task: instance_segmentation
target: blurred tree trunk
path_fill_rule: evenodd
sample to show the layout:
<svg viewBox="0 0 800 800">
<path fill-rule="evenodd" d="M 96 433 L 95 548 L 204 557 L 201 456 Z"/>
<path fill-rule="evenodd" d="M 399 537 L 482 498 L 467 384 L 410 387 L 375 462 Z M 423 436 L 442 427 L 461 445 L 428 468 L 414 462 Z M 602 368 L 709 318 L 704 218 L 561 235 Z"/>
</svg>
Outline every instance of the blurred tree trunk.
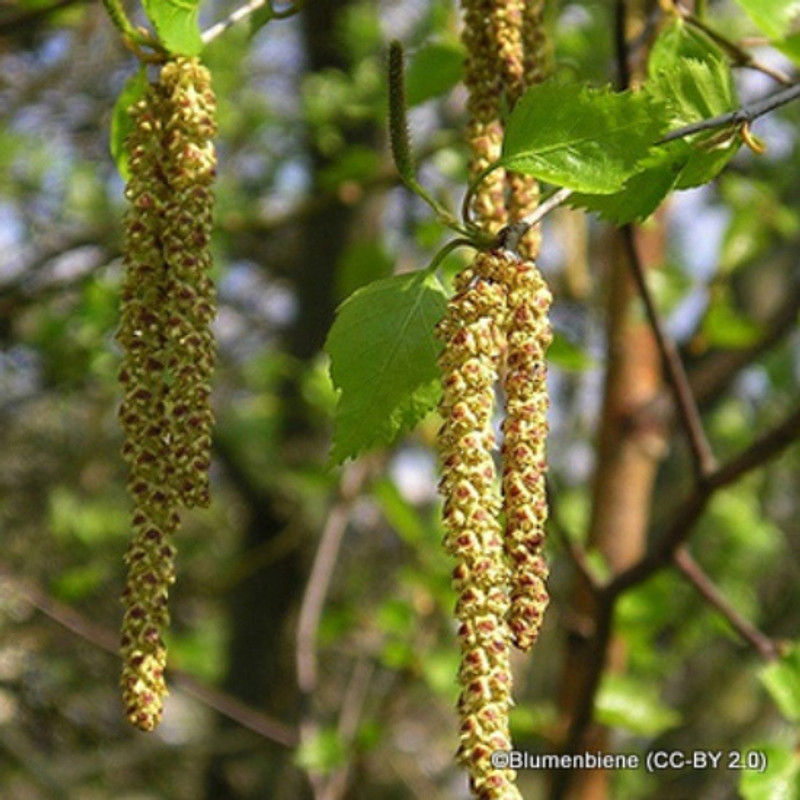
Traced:
<svg viewBox="0 0 800 800">
<path fill-rule="evenodd" d="M 592 509 L 587 539 L 587 550 L 600 552 L 612 575 L 628 568 L 644 554 L 652 515 L 656 474 L 665 449 L 663 423 L 657 415 L 644 413 L 662 389 L 661 361 L 656 341 L 636 293 L 629 258 L 620 231 L 614 231 L 609 239 L 609 267 L 606 274 L 607 360 L 603 402 L 596 448 L 596 462 L 592 493 Z M 598 667 L 591 663 L 593 638 L 601 635 L 598 608 L 585 583 L 575 587 L 572 604 L 582 625 L 568 637 L 559 700 L 565 731 L 575 715 L 591 671 Z M 652 0 L 617 0 L 616 34 L 621 87 L 625 88 L 642 76 L 646 63 L 647 48 L 642 46 L 636 59 L 629 59 L 628 43 L 642 35 Z M 609 773 L 605 770 L 586 770 L 567 777 L 563 774 L 554 777 L 553 797 L 565 797 L 567 784 L 571 780 L 568 796 L 585 800 L 605 800 L 609 795 Z M 660 213 L 646 227 L 631 231 L 644 271 L 661 268 L 665 252 L 664 230 Z M 626 653 L 621 638 L 612 637 L 607 653 L 606 673 L 625 671 Z M 608 752 L 608 730 L 596 724 L 590 727 L 580 750 Z"/>
<path fill-rule="evenodd" d="M 253 707 L 263 709 L 290 723 L 297 723 L 303 706 L 296 682 L 294 655 L 294 626 L 297 608 L 307 579 L 308 553 L 304 547 L 291 546 L 288 553 L 241 581 L 230 593 L 229 610 L 231 635 L 224 689 Z M 365 222 L 359 208 L 334 200 L 300 222 L 296 259 L 291 275 L 298 311 L 285 343 L 286 352 L 301 365 L 283 387 L 281 417 L 284 422 L 280 449 L 287 464 L 296 464 L 309 458 L 323 462 L 328 444 L 311 420 L 300 391 L 302 367 L 319 353 L 331 323 L 337 300 L 335 293 L 335 268 L 356 224 L 360 229 Z M 266 744 L 257 781 L 245 769 L 238 780 L 235 756 L 214 757 L 207 773 L 206 796 L 209 800 L 304 798 L 312 795 L 305 775 L 291 765 L 291 757 L 285 750 Z M 348 67 L 334 34 L 339 16 L 348 9 L 349 0 L 314 0 L 301 12 L 308 72 Z M 250 509 L 242 545 L 243 557 L 269 547 L 292 524 L 301 536 L 302 521 L 287 519 L 283 498 L 245 488 L 242 494 Z M 319 189 L 317 175 L 330 161 L 315 146 L 310 135 L 308 146 L 314 191 Z M 347 131 L 348 143 L 374 139 L 374 130 Z M 224 453 L 233 481 L 241 488 L 246 479 L 236 480 L 236 453 Z M 220 719 L 221 729 L 229 724 Z"/>
</svg>

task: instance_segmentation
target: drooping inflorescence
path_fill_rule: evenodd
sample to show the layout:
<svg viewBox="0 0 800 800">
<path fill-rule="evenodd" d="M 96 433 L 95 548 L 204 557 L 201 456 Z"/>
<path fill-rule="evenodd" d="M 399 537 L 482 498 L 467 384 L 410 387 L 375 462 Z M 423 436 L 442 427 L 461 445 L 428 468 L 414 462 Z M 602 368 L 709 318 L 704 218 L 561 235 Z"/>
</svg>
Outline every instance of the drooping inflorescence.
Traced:
<svg viewBox="0 0 800 800">
<path fill-rule="evenodd" d="M 547 508 L 544 485 L 548 398 L 545 382 L 545 353 L 552 337 L 548 318 L 551 296 L 533 261 L 538 252 L 538 231 L 530 230 L 512 252 L 499 248 L 478 253 L 471 265 L 455 278 L 455 293 L 437 330 L 445 345 L 440 360 L 444 392 L 439 411 L 444 419 L 438 441 L 442 475 L 439 489 L 444 498 L 445 547 L 456 560 L 453 578 L 461 653 L 459 714 L 461 718 L 460 760 L 468 770 L 474 796 L 487 800 L 519 798 L 512 771 L 493 767 L 491 752 L 510 749 L 508 716 L 511 704 L 510 646 L 526 650 L 537 640 L 548 598 L 545 582 L 549 573 L 542 549 Z M 531 82 L 543 79 L 548 59 L 542 25 L 542 2 L 525 3 L 520 0 L 461 0 L 465 13 L 463 40 L 466 48 L 465 81 L 469 92 L 467 133 L 471 179 L 482 177 L 474 189 L 470 215 L 483 232 L 493 234 L 531 212 L 538 202 L 538 184 L 529 177 L 484 170 L 501 156 L 504 118 Z M 504 395 L 503 443 L 500 450 L 501 476 L 496 476 L 493 422 L 496 383 Z"/>
<path fill-rule="evenodd" d="M 148 86 L 143 98 L 131 109 L 133 129 L 128 141 L 130 178 L 125 192 L 130 205 L 126 220 L 121 321 L 117 337 L 124 352 L 119 378 L 125 392 L 119 414 L 125 435 L 123 455 L 129 466 L 128 486 L 135 505 L 133 520 L 134 537 L 126 555 L 128 575 L 123 595 L 125 609 L 121 645 L 124 662 L 121 682 L 126 716 L 136 727 L 151 731 L 160 721 L 166 686 L 163 676 L 167 652 L 162 638 L 169 621 L 167 602 L 169 588 L 175 578 L 173 537 L 180 523 L 178 508 L 209 505 L 208 477 L 212 421 L 209 383 L 214 360 L 214 344 L 210 326 L 215 313 L 214 287 L 208 274 L 211 263 L 209 247 L 215 155 L 211 140 L 215 132 L 215 105 L 208 71 L 195 59 L 179 58 L 164 65 L 159 82 Z"/>
<path fill-rule="evenodd" d="M 493 457 L 494 441 L 493 425 L 494 389 L 504 345 L 505 288 L 494 279 L 495 254 L 479 254 L 472 266 L 456 278 L 456 292 L 437 331 L 444 344 L 440 362 L 443 378 L 443 396 L 439 410 L 444 420 L 437 442 L 443 471 L 439 489 L 444 498 L 445 549 L 457 560 L 452 582 L 458 595 L 456 610 L 461 653 L 459 712 L 461 719 L 459 758 L 469 771 L 473 792 L 479 798 L 510 798 L 519 796 L 513 786 L 513 772 L 492 766 L 491 755 L 493 751 L 510 749 L 508 715 L 511 699 L 508 570 L 499 518 L 500 500 Z"/>
</svg>

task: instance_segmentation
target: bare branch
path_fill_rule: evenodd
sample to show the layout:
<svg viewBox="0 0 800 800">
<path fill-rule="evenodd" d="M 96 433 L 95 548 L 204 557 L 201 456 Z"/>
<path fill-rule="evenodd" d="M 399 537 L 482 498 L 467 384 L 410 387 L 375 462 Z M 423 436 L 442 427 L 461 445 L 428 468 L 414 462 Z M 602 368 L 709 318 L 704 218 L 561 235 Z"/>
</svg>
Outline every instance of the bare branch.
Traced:
<svg viewBox="0 0 800 800">
<path fill-rule="evenodd" d="M 666 334 L 653 298 L 648 286 L 641 261 L 637 250 L 632 226 L 626 225 L 621 228 L 622 239 L 637 288 L 645 307 L 646 313 L 662 358 L 666 377 L 674 397 L 679 416 L 687 436 L 693 459 L 696 477 L 701 478 L 712 473 L 716 465 L 712 450 L 704 431 L 698 408 L 692 392 L 686 372 L 676 348 L 671 340 Z"/>
<path fill-rule="evenodd" d="M 607 588 L 612 595 L 618 595 L 635 585 L 640 584 L 671 562 L 676 551 L 687 539 L 715 492 L 733 483 L 746 474 L 762 466 L 785 450 L 800 437 L 800 406 L 781 423 L 757 440 L 738 456 L 732 459 L 697 484 L 696 488 L 674 515 L 672 522 L 660 538 L 656 546 L 638 562 L 614 578 Z"/>
<path fill-rule="evenodd" d="M 757 629 L 736 610 L 722 594 L 710 578 L 696 562 L 685 547 L 679 547 L 673 555 L 673 561 L 683 575 L 707 602 L 720 613 L 740 636 L 755 649 L 764 660 L 771 661 L 779 657 L 780 653 L 778 645 Z"/>
<path fill-rule="evenodd" d="M 296 747 L 299 740 L 296 730 L 266 715 L 247 706 L 231 696 L 200 681 L 196 678 L 180 670 L 170 669 L 171 682 L 180 690 L 233 721 L 267 739 L 288 748 Z M 62 627 L 119 659 L 118 635 L 107 628 L 100 626 L 73 609 L 48 595 L 43 589 L 27 579 L 23 581 L 17 578 L 9 566 L 0 561 L 0 572 L 3 578 L 10 580 L 25 601 Z"/>
</svg>

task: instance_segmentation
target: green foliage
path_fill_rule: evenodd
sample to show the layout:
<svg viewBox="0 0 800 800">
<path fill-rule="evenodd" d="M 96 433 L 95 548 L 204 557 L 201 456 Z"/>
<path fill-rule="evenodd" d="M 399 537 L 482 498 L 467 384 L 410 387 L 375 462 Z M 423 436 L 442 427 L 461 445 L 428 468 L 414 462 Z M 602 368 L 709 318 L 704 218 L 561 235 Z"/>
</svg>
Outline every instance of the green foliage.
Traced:
<svg viewBox="0 0 800 800">
<path fill-rule="evenodd" d="M 780 660 L 768 665 L 762 669 L 759 676 L 763 684 L 786 719 L 795 722 L 800 722 L 800 643 L 795 643 Z"/>
<path fill-rule="evenodd" d="M 752 743 L 746 752 L 754 752 L 766 758 L 766 769 L 762 772 L 757 769 L 746 769 L 742 771 L 738 789 L 743 800 L 798 800 L 800 796 L 800 754 L 790 746 L 777 745 L 767 740 Z"/>
<path fill-rule="evenodd" d="M 458 43 L 450 41 L 441 41 L 425 45 L 418 50 L 410 60 L 406 76 L 406 89 L 408 105 L 413 107 L 433 98 L 442 96 L 456 85 L 460 81 L 465 53 Z"/>
<path fill-rule="evenodd" d="M 112 113 L 110 135 L 110 150 L 120 175 L 125 182 L 129 177 L 129 155 L 126 145 L 126 141 L 133 128 L 132 119 L 128 110 L 144 97 L 148 84 L 146 68 L 142 67 L 133 76 L 129 77 L 117 98 Z"/>
<path fill-rule="evenodd" d="M 325 346 L 331 361 L 331 375 L 335 386 L 341 393 L 336 413 L 332 460 L 340 462 L 369 447 L 389 443 L 399 431 L 415 424 L 435 405 L 439 395 L 439 374 L 436 360 L 441 347 L 434 336 L 434 327 L 444 313 L 446 302 L 444 291 L 435 277 L 420 272 L 377 281 L 359 290 L 341 305 Z"/>
<path fill-rule="evenodd" d="M 730 68 L 721 56 L 719 49 L 708 37 L 690 28 L 681 20 L 677 20 L 660 34 L 653 48 L 648 65 L 650 76 L 647 91 L 673 130 L 701 120 L 714 117 L 737 108 L 738 100 Z M 641 157 L 636 167 L 636 173 L 629 176 L 622 190 L 607 195 L 575 193 L 569 200 L 570 205 L 596 212 L 605 219 L 622 224 L 644 219 L 651 215 L 673 189 L 685 189 L 704 184 L 713 179 L 736 153 L 741 145 L 740 137 L 734 133 L 713 130 L 653 147 Z"/>
<path fill-rule="evenodd" d="M 143 4 L 148 17 L 153 25 L 161 42 L 172 55 L 193 56 L 199 54 L 203 47 L 198 18 L 200 0 L 143 0 Z"/>
<path fill-rule="evenodd" d="M 604 676 L 596 704 L 596 719 L 603 724 L 623 729 L 642 736 L 653 736 L 678 725 L 681 720 L 681 715 L 667 706 L 659 699 L 653 687 L 629 675 L 608 674 Z"/>
<path fill-rule="evenodd" d="M 640 162 L 647 156 L 649 149 L 666 129 L 667 121 L 663 104 L 647 92 L 614 92 L 609 88 L 594 90 L 581 85 L 550 80 L 528 90 L 512 111 L 507 123 L 501 165 L 513 171 L 522 173 L 581 192 L 596 194 L 608 194 L 618 191 L 631 176 L 640 169 Z"/>
</svg>

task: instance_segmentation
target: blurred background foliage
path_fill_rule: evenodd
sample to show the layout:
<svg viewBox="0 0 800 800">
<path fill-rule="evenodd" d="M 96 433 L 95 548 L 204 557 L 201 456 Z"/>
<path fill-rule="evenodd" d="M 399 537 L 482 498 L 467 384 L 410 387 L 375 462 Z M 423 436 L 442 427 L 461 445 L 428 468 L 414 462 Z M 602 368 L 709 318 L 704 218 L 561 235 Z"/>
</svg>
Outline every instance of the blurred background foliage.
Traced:
<svg viewBox="0 0 800 800">
<path fill-rule="evenodd" d="M 452 623 L 448 560 L 440 550 L 432 417 L 395 447 L 337 469 L 326 463 L 334 396 L 320 350 L 337 302 L 368 281 L 424 265 L 444 239 L 442 227 L 399 185 L 385 146 L 385 42 L 400 37 L 408 48 L 411 121 L 423 181 L 457 204 L 466 176 L 457 9 L 451 1 L 309 0 L 304 13 L 257 28 L 241 22 L 206 49 L 221 108 L 214 272 L 220 297 L 213 507 L 187 515 L 179 540 L 179 579 L 172 596 L 171 665 L 188 679 L 176 679 L 159 732 L 143 736 L 124 724 L 117 696 L 119 660 L 100 645 L 114 649 L 130 510 L 116 422 L 122 185 L 107 149 L 114 100 L 136 64 L 96 1 L 21 0 L 0 6 L 0 692 L 0 795 L 6 800 L 49 798 L 277 798 L 320 797 L 465 798 L 465 779 L 454 765 L 457 650 Z M 659 219 L 667 241 L 663 267 L 654 278 L 657 301 L 687 363 L 712 442 L 721 460 L 738 452 L 796 407 L 800 363 L 797 333 L 800 166 L 799 107 L 789 105 L 757 124 L 770 149 L 760 158 L 744 150 L 713 185 L 675 196 Z M 797 771 L 791 715 L 798 698 L 775 702 L 799 672 L 769 677 L 759 659 L 677 573 L 666 571 L 626 594 L 615 619 L 628 656 L 626 672 L 605 679 L 596 709 L 618 751 L 767 748 L 774 768 L 770 780 L 729 770 L 613 773 L 613 797 L 797 797 Z M 561 209 L 545 224 L 541 263 L 555 291 L 549 479 L 558 520 L 550 539 L 552 601 L 542 640 L 531 657 L 517 659 L 515 745 L 530 752 L 554 752 L 561 733 L 557 702 L 565 644 L 580 624 L 570 600 L 575 575 L 559 530 L 582 539 L 590 516 L 595 434 L 605 371 L 604 276 L 613 253 L 605 225 Z M 693 553 L 733 606 L 773 639 L 796 638 L 800 616 L 798 452 L 797 447 L 715 497 L 692 538 Z M 559 70 L 599 84 L 614 78 L 612 3 L 566 1 L 547 4 Z M 686 444 L 668 437 L 651 503 L 655 531 L 688 490 Z M 733 39 L 753 35 L 751 23 L 729 3 L 709 3 L 716 22 Z M 743 98 L 761 97 L 772 88 L 763 74 L 737 72 Z M 220 715 L 192 678 L 242 702 Z M 276 736 L 247 723 L 245 706 L 287 726 Z M 316 671 L 297 676 L 296 650 L 317 643 Z M 545 776 L 532 771 L 519 777 L 526 798 L 543 796 Z M 204 2 L 204 25 L 226 16 L 236 4 Z M 323 588 L 318 628 L 306 586 Z M 329 561 L 315 557 L 320 541 L 332 547 Z M 760 56 L 787 66 L 767 47 Z"/>
</svg>

